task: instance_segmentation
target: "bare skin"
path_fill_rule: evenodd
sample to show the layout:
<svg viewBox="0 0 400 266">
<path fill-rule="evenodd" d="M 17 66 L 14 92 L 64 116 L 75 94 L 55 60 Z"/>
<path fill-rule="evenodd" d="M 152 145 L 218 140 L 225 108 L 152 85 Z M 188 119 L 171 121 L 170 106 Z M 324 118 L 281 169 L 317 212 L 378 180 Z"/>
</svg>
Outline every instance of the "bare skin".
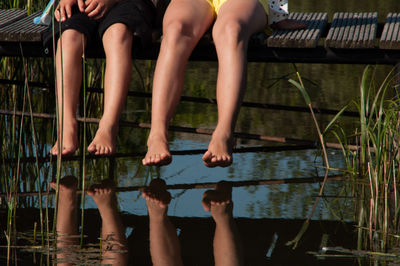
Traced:
<svg viewBox="0 0 400 266">
<path fill-rule="evenodd" d="M 142 196 L 146 201 L 150 223 L 150 249 L 152 261 L 154 266 L 178 266 L 183 265 L 181 257 L 179 241 L 176 232 L 176 230 L 170 221 L 167 215 L 168 205 L 170 203 L 171 197 L 170 193 L 166 189 L 166 185 L 164 180 L 160 179 L 155 179 L 150 182 L 150 185 L 146 188 L 142 194 Z"/>
<path fill-rule="evenodd" d="M 240 244 L 239 235 L 233 216 L 232 187 L 228 182 L 222 181 L 216 185 L 215 190 L 209 190 L 204 193 L 202 203 L 204 209 L 210 212 L 216 224 L 215 234 L 214 235 L 214 251 L 215 265 L 218 266 L 230 265 L 235 266 L 244 265 L 242 248 Z"/>
<path fill-rule="evenodd" d="M 217 84 L 218 122 L 207 151 L 203 157 L 204 164 L 209 167 L 219 166 L 224 167 L 231 165 L 232 161 L 233 133 L 243 95 L 246 82 L 246 76 L 247 60 L 246 55 L 249 38 L 254 33 L 262 30 L 267 23 L 264 9 L 260 3 L 256 0 L 243 1 L 239 0 L 231 0 L 224 3 L 221 7 L 213 27 L 213 39 L 216 47 L 218 58 L 218 79 Z M 168 148 L 167 137 L 169 123 L 178 103 L 182 90 L 185 66 L 193 49 L 205 32 L 214 22 L 214 11 L 207 1 L 201 0 L 172 0 L 166 12 L 163 24 L 163 38 L 160 52 L 156 66 L 153 85 L 152 126 L 148 140 L 148 151 L 143 161 L 143 165 L 165 165 L 171 161 L 171 156 Z"/>
<path fill-rule="evenodd" d="M 99 127 L 93 140 L 88 147 L 88 151 L 96 155 L 109 155 L 115 153 L 116 139 L 118 132 L 119 120 L 124 104 L 131 76 L 131 51 L 133 35 L 124 23 L 115 23 L 108 28 L 105 32 L 102 40 L 107 60 L 104 87 L 104 112 L 100 122 Z M 58 107 L 60 124 L 62 135 L 58 136 L 59 141 L 62 137 L 62 155 L 71 155 L 78 149 L 79 145 L 77 134 L 77 123 L 75 114 L 77 110 L 79 95 L 82 79 L 82 62 L 83 47 L 86 46 L 86 38 L 79 32 L 75 30 L 65 30 L 58 42 L 58 48 L 62 39 L 62 56 L 61 49 L 57 49 L 56 60 L 57 77 Z M 84 3 L 80 0 L 78 2 L 69 0 L 60 1 L 60 8 L 55 15 L 58 20 L 62 21 L 71 16 L 70 12 L 72 5 L 77 4 L 82 12 L 84 12 L 94 19 L 99 19 L 117 2 L 110 0 L 91 0 Z M 49 153 L 56 156 L 59 152 L 59 142 L 57 141 Z"/>
<path fill-rule="evenodd" d="M 57 221 L 56 227 L 57 231 L 57 247 L 59 250 L 57 253 L 57 260 L 66 260 L 71 254 L 68 250 L 68 248 L 79 244 L 78 238 L 74 237 L 78 235 L 77 214 L 77 199 L 76 195 L 77 185 L 77 181 L 76 177 L 70 176 L 66 176 L 59 181 Z M 56 265 L 61 265 L 65 266 L 70 265 L 74 265 L 76 264 L 65 262 L 61 262 Z M 51 182 L 50 185 L 54 190 L 58 190 L 56 182 Z"/>
<path fill-rule="evenodd" d="M 103 251 L 102 256 L 102 264 L 123 265 L 127 265 L 128 258 L 127 247 L 127 241 L 124 232 L 124 228 L 117 207 L 117 199 L 115 193 L 115 185 L 113 181 L 109 179 L 105 179 L 100 184 L 91 186 L 87 193 L 87 194 L 93 198 L 99 210 L 102 221 L 102 229 L 101 238 L 103 239 L 102 246 Z"/>
</svg>

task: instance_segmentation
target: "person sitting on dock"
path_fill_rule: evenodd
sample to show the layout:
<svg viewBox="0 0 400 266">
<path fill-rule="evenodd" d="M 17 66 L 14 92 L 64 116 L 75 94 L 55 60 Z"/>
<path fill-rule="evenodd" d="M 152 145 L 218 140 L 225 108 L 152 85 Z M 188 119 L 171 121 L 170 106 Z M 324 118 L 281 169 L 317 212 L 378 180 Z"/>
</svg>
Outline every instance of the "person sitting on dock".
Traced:
<svg viewBox="0 0 400 266">
<path fill-rule="evenodd" d="M 218 59 L 217 101 L 218 105 L 218 121 L 207 150 L 203 157 L 204 164 L 208 167 L 226 167 L 232 164 L 232 152 L 234 144 L 234 130 L 246 84 L 247 52 L 248 43 L 251 36 L 266 29 L 268 22 L 268 9 L 275 6 L 264 0 L 172 0 L 165 13 L 163 24 L 163 37 L 160 51 L 155 70 L 153 85 L 151 128 L 147 143 L 148 149 L 147 153 L 142 161 L 143 165 L 153 165 L 160 166 L 169 164 L 172 160 L 168 145 L 168 126 L 179 101 L 183 88 L 184 73 L 185 67 L 190 55 L 204 33 L 211 27 L 213 40 L 216 48 Z M 272 21 L 275 29 L 294 29 L 303 28 L 305 24 L 289 19 L 284 15 Z M 280 5 L 277 10 L 286 13 Z"/>
<path fill-rule="evenodd" d="M 123 108 L 131 78 L 132 56 L 131 58 L 133 37 L 139 37 L 144 48 L 152 40 L 152 29 L 157 18 L 159 3 L 167 1 L 159 0 L 60 0 L 54 14 L 55 18 L 54 25 L 49 27 L 49 35 L 53 36 L 53 28 L 55 38 L 58 38 L 56 56 L 57 93 L 58 103 L 58 118 L 60 130 L 57 141 L 50 152 L 53 156 L 61 152 L 62 155 L 71 155 L 78 149 L 79 144 L 77 135 L 78 127 L 76 117 L 78 101 L 82 80 L 82 57 L 85 47 L 102 43 L 106 57 L 106 65 L 104 83 L 104 110 L 95 137 L 87 148 L 89 152 L 98 155 L 107 155 L 115 152 L 116 140 L 119 124 L 119 119 Z M 58 37 L 60 29 L 62 33 L 60 39 Z"/>
</svg>

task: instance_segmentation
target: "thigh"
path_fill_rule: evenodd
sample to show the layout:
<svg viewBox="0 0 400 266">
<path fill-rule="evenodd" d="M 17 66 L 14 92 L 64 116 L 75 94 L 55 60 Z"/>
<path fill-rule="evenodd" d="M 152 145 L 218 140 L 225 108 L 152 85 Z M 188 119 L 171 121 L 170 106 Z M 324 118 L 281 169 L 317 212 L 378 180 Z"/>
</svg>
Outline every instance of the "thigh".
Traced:
<svg viewBox="0 0 400 266">
<path fill-rule="evenodd" d="M 243 30 L 251 36 L 253 34 L 261 31 L 266 27 L 267 23 L 267 15 L 263 6 L 258 0 L 227 0 L 221 7 L 218 14 L 216 21 L 216 25 L 223 25 L 227 22 L 231 22 L 233 21 L 239 23 L 243 28 Z"/>
<path fill-rule="evenodd" d="M 163 24 L 163 30 L 164 34 L 168 32 L 169 26 L 172 24 L 179 24 L 190 31 L 195 36 L 203 35 L 206 30 L 210 27 L 214 20 L 214 11 L 209 1 L 207 0 L 172 0 L 167 9 L 164 17 Z"/>
</svg>

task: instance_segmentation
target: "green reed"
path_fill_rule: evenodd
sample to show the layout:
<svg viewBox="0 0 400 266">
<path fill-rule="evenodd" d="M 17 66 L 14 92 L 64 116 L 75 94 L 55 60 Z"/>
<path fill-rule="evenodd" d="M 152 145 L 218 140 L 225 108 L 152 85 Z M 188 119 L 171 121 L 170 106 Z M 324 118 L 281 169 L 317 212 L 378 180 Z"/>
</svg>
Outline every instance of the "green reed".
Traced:
<svg viewBox="0 0 400 266">
<path fill-rule="evenodd" d="M 358 224 L 358 248 L 384 252 L 398 243 L 399 233 L 399 206 L 398 202 L 399 158 L 400 128 L 400 101 L 398 97 L 391 97 L 392 90 L 396 85 L 394 81 L 397 77 L 394 71 L 390 72 L 382 82 L 378 83 L 375 79 L 374 67 L 368 66 L 364 70 L 360 86 L 360 99 L 352 102 L 359 112 L 359 121 L 352 134 L 348 135 L 338 124 L 331 132 L 342 145 L 342 151 L 349 175 L 352 179 L 354 188 L 353 192 L 358 200 L 356 205 Z M 356 151 L 351 151 L 347 145 L 350 139 L 355 140 L 360 148 Z"/>
</svg>

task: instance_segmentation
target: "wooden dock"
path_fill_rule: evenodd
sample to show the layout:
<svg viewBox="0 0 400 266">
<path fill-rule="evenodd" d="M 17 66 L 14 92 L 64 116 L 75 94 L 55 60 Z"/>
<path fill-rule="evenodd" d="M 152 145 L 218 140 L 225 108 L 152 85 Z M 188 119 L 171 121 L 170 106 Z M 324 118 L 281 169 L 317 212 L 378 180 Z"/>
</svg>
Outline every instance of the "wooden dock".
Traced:
<svg viewBox="0 0 400 266">
<path fill-rule="evenodd" d="M 332 21 L 329 21 L 327 13 L 291 13 L 289 18 L 307 23 L 307 28 L 300 30 L 278 30 L 268 37 L 257 34 L 252 41 L 248 53 L 248 60 L 254 62 L 284 62 L 317 63 L 381 64 L 396 64 L 400 59 L 400 14 L 391 13 L 386 16 L 386 22 L 378 24 L 378 13 L 354 13 L 338 12 L 333 15 Z M 52 57 L 52 47 L 44 47 L 42 43 L 42 36 L 47 26 L 34 25 L 33 20 L 40 12 L 28 16 L 24 10 L 14 9 L 10 10 L 0 10 L 0 56 Z M 197 46 L 190 60 L 212 61 L 216 60 L 215 48 L 211 43 L 206 41 Z M 139 59 L 157 59 L 159 48 L 159 43 L 155 42 L 153 46 L 143 51 L 138 52 L 134 50 L 133 57 Z M 104 52 L 99 49 L 86 52 L 88 57 L 104 57 Z"/>
</svg>

